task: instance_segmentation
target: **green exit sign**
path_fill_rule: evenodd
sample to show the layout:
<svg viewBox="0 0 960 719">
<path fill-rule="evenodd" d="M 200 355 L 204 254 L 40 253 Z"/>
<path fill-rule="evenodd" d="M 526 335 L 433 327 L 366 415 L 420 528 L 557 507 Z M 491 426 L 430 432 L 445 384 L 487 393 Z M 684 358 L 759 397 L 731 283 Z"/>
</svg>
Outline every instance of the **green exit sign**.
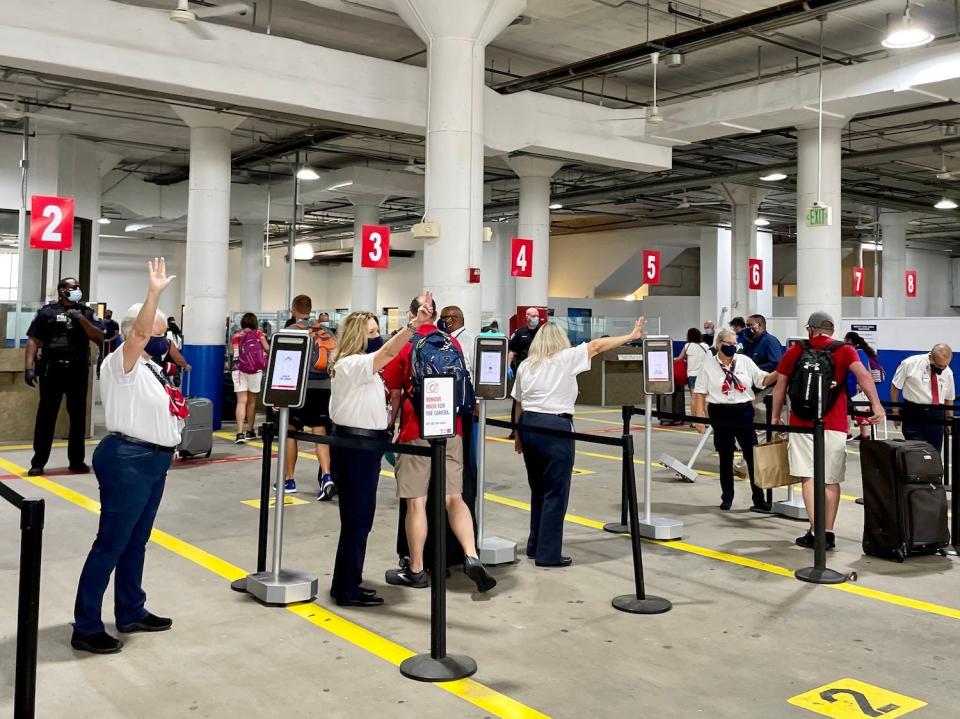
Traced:
<svg viewBox="0 0 960 719">
<path fill-rule="evenodd" d="M 826 227 L 831 225 L 832 221 L 831 207 L 820 204 L 816 204 L 807 210 L 806 219 L 806 223 L 808 227 Z"/>
</svg>

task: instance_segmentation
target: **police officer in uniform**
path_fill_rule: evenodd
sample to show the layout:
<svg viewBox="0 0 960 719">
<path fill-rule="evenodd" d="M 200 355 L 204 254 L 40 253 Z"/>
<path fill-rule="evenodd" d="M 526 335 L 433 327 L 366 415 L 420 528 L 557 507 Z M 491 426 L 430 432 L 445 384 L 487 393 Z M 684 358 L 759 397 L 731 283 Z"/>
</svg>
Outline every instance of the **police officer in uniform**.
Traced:
<svg viewBox="0 0 960 719">
<path fill-rule="evenodd" d="M 61 401 L 65 394 L 70 425 L 68 447 L 69 469 L 74 472 L 83 473 L 90 471 L 85 461 L 86 407 L 89 373 L 89 342 L 100 348 L 104 338 L 103 329 L 93 310 L 81 303 L 82 293 L 75 278 L 67 277 L 58 282 L 58 300 L 41 308 L 29 327 L 25 359 L 25 382 L 33 388 L 39 379 L 40 399 L 34 434 L 34 454 L 28 475 L 35 476 L 41 475 L 49 457 Z"/>
<path fill-rule="evenodd" d="M 510 338 L 508 346 L 508 373 L 510 380 L 514 377 L 521 362 L 526 359 L 531 345 L 540 326 L 540 311 L 534 307 L 528 307 L 525 313 L 525 324 L 517 329 Z M 516 403 L 514 399 L 511 411 L 511 417 L 515 415 Z M 515 432 L 511 431 L 508 438 L 515 439 Z"/>
</svg>

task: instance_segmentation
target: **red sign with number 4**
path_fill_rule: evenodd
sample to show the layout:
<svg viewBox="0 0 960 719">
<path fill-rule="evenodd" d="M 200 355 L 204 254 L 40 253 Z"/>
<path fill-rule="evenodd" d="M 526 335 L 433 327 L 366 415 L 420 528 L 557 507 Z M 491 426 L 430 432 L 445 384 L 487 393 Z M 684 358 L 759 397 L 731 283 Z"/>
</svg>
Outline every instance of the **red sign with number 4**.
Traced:
<svg viewBox="0 0 960 719">
<path fill-rule="evenodd" d="M 643 284 L 654 285 L 660 284 L 661 266 L 661 255 L 660 251 L 654 250 L 643 250 L 642 255 L 642 272 Z"/>
<path fill-rule="evenodd" d="M 31 197 L 30 239 L 29 246 L 34 249 L 66 251 L 71 251 L 73 243 L 73 232 L 75 209 L 75 199 L 66 197 L 36 196 Z"/>
<path fill-rule="evenodd" d="M 905 283 L 906 297 L 911 298 L 915 298 L 917 295 L 917 272 L 914 270 L 907 270 L 905 273 Z"/>
<path fill-rule="evenodd" d="M 531 239 L 513 238 L 511 249 L 511 277 L 523 277 L 527 278 L 532 277 L 533 251 L 533 242 Z"/>
<path fill-rule="evenodd" d="M 389 226 L 367 225 L 361 225 L 361 267 L 377 269 L 388 269 L 390 254 L 390 230 Z"/>
<path fill-rule="evenodd" d="M 748 286 L 750 290 L 763 290 L 763 260 L 751 258 L 748 261 Z"/>
<path fill-rule="evenodd" d="M 861 267 L 854 267 L 853 272 L 852 295 L 862 297 L 864 296 L 864 286 L 865 270 Z"/>
</svg>

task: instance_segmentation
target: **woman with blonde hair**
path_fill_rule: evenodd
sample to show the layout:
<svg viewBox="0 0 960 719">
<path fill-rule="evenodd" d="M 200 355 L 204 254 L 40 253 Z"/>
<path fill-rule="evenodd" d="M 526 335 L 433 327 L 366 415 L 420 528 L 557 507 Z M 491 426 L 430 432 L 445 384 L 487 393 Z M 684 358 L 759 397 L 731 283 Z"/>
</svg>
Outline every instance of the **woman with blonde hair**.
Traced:
<svg viewBox="0 0 960 719">
<path fill-rule="evenodd" d="M 330 410 L 334 436 L 387 441 L 389 418 L 386 389 L 379 373 L 409 341 L 420 325 L 431 321 L 433 312 L 432 295 L 428 292 L 416 318 L 386 342 L 382 339 L 376 316 L 368 312 L 352 312 L 341 324 L 332 370 Z M 375 591 L 361 586 L 367 538 L 372 527 L 376 505 L 376 495 L 383 451 L 331 446 L 331 465 L 333 478 L 338 490 L 341 527 L 331 587 L 331 596 L 339 606 L 369 607 L 383 605 L 383 600 Z"/>
<path fill-rule="evenodd" d="M 540 329 L 531 345 L 528 356 L 518 367 L 512 395 L 516 402 L 514 422 L 520 425 L 515 442 L 516 452 L 522 453 L 531 491 L 531 521 L 526 553 L 539 567 L 563 567 L 572 564 L 572 558 L 561 555 L 563 522 L 568 503 L 575 448 L 575 440 L 525 431 L 524 428 L 540 428 L 572 432 L 575 404 L 579 391 L 576 376 L 589 369 L 594 356 L 645 336 L 645 319 L 640 317 L 629 335 L 596 339 L 572 348 L 563 328 L 551 321 Z"/>
</svg>

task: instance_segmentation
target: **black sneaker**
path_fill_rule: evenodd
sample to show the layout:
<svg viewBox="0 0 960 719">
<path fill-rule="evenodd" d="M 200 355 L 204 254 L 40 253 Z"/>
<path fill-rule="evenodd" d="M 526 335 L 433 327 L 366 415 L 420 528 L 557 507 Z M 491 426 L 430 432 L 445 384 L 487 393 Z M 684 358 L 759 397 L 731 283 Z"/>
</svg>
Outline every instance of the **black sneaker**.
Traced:
<svg viewBox="0 0 960 719">
<path fill-rule="evenodd" d="M 245 444 L 245 434 L 241 432 L 236 434 L 234 444 L 239 445 Z"/>
<path fill-rule="evenodd" d="M 245 435 L 246 440 L 254 439 L 253 440 L 257 439 L 257 433 L 253 430 L 248 430 Z"/>
<path fill-rule="evenodd" d="M 476 557 L 466 556 L 463 565 L 464 572 L 469 578 L 475 582 L 478 592 L 484 593 L 490 590 L 496 586 L 497 582 L 488 572 L 480 560 Z"/>
<path fill-rule="evenodd" d="M 807 548 L 815 548 L 815 537 L 812 530 L 808 530 L 805 535 L 798 537 L 794 542 L 799 546 Z M 835 549 L 835 533 L 830 531 L 825 532 L 826 549 Z"/>
<path fill-rule="evenodd" d="M 385 574 L 385 580 L 388 584 L 396 586 L 404 586 L 412 588 L 426 588 L 429 584 L 426 571 L 414 572 L 407 566 L 396 569 L 387 570 Z"/>
<path fill-rule="evenodd" d="M 71 640 L 71 646 L 77 650 L 86 651 L 97 654 L 110 654 L 119 652 L 123 646 L 123 642 L 105 632 L 101 632 L 85 635 L 81 635 L 74 631 Z"/>
<path fill-rule="evenodd" d="M 171 629 L 173 623 L 172 619 L 161 617 L 148 613 L 147 616 L 140 620 L 126 625 L 117 625 L 118 631 L 122 633 L 147 632 L 154 632 L 165 631 Z"/>
</svg>

